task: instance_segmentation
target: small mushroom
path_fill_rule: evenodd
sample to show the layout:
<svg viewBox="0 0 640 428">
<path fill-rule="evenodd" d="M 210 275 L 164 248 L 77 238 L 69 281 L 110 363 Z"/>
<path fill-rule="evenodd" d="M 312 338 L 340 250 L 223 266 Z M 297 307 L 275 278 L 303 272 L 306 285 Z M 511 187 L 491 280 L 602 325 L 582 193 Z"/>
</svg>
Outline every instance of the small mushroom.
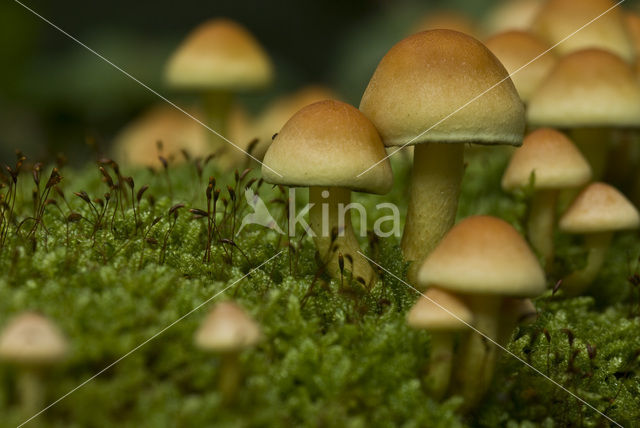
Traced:
<svg viewBox="0 0 640 428">
<path fill-rule="evenodd" d="M 500 313 L 505 298 L 535 297 L 543 293 L 546 287 L 545 276 L 536 258 L 525 241 L 512 226 L 500 219 L 487 216 L 473 216 L 462 221 L 453 227 L 423 263 L 418 273 L 418 281 L 421 286 L 433 286 L 462 296 L 473 314 L 475 327 L 482 335 L 472 332 L 463 344 L 456 372 L 456 388 L 465 399 L 465 407 L 472 409 L 488 388 L 493 375 L 495 360 L 495 346 L 491 341 L 498 341 L 500 333 Z"/>
<path fill-rule="evenodd" d="M 515 151 L 502 179 L 502 188 L 508 191 L 525 188 L 531 184 L 531 179 L 533 174 L 533 187 L 535 192 L 531 204 L 528 222 L 528 237 L 533 246 L 544 259 L 546 268 L 550 268 L 553 260 L 554 252 L 553 236 L 556 220 L 556 207 L 559 190 L 577 188 L 586 184 L 591 179 L 591 168 L 580 152 L 570 140 L 563 134 L 552 129 L 545 128 L 537 130 L 527 136 L 524 141 L 523 146 Z"/>
<path fill-rule="evenodd" d="M 559 222 L 559 228 L 563 233 L 580 234 L 585 235 L 585 245 L 588 251 L 587 265 L 583 269 L 574 272 L 562 281 L 562 289 L 570 295 L 576 295 L 582 293 L 595 279 L 603 264 L 613 235 L 616 231 L 636 229 L 640 226 L 640 217 L 637 209 L 616 189 L 608 184 L 597 182 L 590 185 L 579 194 L 561 218 Z"/>
<path fill-rule="evenodd" d="M 339 265 L 339 254 L 343 255 L 346 269 L 351 271 L 353 278 L 367 288 L 372 286 L 376 278 L 375 272 L 365 258 L 358 254 L 360 246 L 351 225 L 351 212 L 347 211 L 351 198 L 351 190 L 385 195 L 392 187 L 393 175 L 382 142 L 374 126 L 362 113 L 352 106 L 335 100 L 326 100 L 306 106 L 290 118 L 276 137 L 265 155 L 262 174 L 266 182 L 291 186 L 309 187 L 309 225 L 321 259 L 332 277 L 340 280 L 342 272 Z M 372 165 L 376 166 L 365 175 L 357 175 Z"/>
<path fill-rule="evenodd" d="M 217 353 L 221 356 L 219 380 L 219 389 L 223 403 L 229 404 L 233 402 L 236 396 L 241 378 L 241 368 L 239 358 L 241 352 L 256 345 L 261 338 L 261 332 L 259 327 L 253 319 L 237 304 L 230 302 L 222 302 L 217 304 L 204 320 L 195 335 L 195 344 L 200 349 Z"/>
<path fill-rule="evenodd" d="M 68 346 L 67 342 L 55 324 L 44 316 L 32 312 L 28 312 L 17 316 L 9 322 L 0 336 L 0 359 L 14 365 L 19 369 L 18 378 L 18 388 L 23 415 L 28 418 L 34 415 L 44 407 L 45 389 L 42 379 L 43 370 L 60 362 L 68 354 Z"/>
<path fill-rule="evenodd" d="M 454 294 L 435 288 L 430 288 L 418 300 L 408 313 L 407 318 L 408 325 L 413 328 L 427 330 L 431 336 L 428 372 L 425 381 L 433 398 L 440 399 L 444 397 L 450 384 L 455 343 L 458 333 L 468 329 L 467 324 L 473 323 L 473 316 L 470 310 L 464 302 Z"/>
</svg>

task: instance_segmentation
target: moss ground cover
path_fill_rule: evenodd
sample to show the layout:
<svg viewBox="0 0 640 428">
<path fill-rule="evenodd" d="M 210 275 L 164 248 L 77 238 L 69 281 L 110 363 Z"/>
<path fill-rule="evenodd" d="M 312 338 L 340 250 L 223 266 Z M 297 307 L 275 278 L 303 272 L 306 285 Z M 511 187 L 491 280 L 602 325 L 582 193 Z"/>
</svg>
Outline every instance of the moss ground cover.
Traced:
<svg viewBox="0 0 640 428">
<path fill-rule="evenodd" d="M 235 235 L 248 208 L 243 195 L 247 185 L 259 194 L 285 229 L 286 191 L 260 182 L 259 172 L 219 173 L 211 162 L 192 161 L 158 170 L 117 171 L 107 162 L 78 169 L 60 168 L 61 181 L 44 196 L 51 167 L 42 167 L 39 192 L 34 201 L 31 165 L 25 164 L 14 188 L 9 173 L 5 173 L 4 201 L 10 202 L 11 189 L 17 189 L 15 203 L 3 205 L 6 233 L 0 255 L 0 326 L 24 310 L 38 310 L 60 324 L 73 349 L 66 363 L 46 373 L 48 402 L 58 398 L 237 280 L 231 288 L 38 417 L 39 426 L 67 427 L 138 426 L 434 426 L 608 426 L 608 421 L 511 357 L 503 353 L 490 394 L 473 414 L 461 416 L 457 397 L 439 404 L 428 397 L 420 380 L 428 359 L 430 335 L 406 327 L 405 315 L 419 295 L 390 275 L 381 273 L 378 284 L 365 293 L 346 275 L 343 281 L 331 281 L 317 266 L 313 242 L 300 231 L 292 240 L 263 227 L 251 225 Z M 551 290 L 535 302 L 540 314 L 535 323 L 518 328 L 507 348 L 624 426 L 640 426 L 640 286 L 635 278 L 640 250 L 640 239 L 634 233 L 617 236 L 605 267 L 586 297 L 568 298 Z M 244 380 L 238 401 L 232 406 L 223 406 L 215 386 L 220 359 L 195 349 L 192 336 L 211 305 L 225 299 L 237 301 L 261 324 L 265 338 L 258 347 L 242 354 Z M 500 179 L 509 155 L 505 150 L 477 149 L 469 151 L 458 217 L 476 214 L 498 215 L 523 231 L 527 213 L 527 193 L 511 197 L 500 191 Z M 401 278 L 407 273 L 396 237 L 363 240 L 367 255 Z M 17 426 L 22 420 L 15 392 L 15 371 L 4 363 L 0 368 L 0 426 Z M 578 238 L 556 235 L 558 260 L 549 278 L 550 289 L 565 274 L 586 261 Z M 393 201 L 403 210 L 406 205 L 408 165 L 398 158 L 394 162 L 396 184 L 389 196 L 353 195 L 370 209 L 369 228 L 377 219 L 376 203 Z M 208 230 L 207 189 L 209 182 L 212 202 L 217 192 L 215 228 Z M 277 257 L 260 268 L 252 270 L 281 251 Z"/>
</svg>

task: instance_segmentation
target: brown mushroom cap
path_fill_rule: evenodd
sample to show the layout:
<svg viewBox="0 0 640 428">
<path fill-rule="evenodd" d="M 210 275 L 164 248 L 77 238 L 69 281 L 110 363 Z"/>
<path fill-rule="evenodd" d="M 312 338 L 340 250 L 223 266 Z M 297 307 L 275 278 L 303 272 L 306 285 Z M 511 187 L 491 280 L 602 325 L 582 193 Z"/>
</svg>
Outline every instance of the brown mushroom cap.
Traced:
<svg viewBox="0 0 640 428">
<path fill-rule="evenodd" d="M 11 320 L 0 336 L 0 358 L 20 365 L 46 365 L 55 363 L 63 359 L 68 351 L 68 345 L 62 334 L 54 323 L 45 317 L 36 313 L 28 312 L 20 315 Z"/>
<path fill-rule="evenodd" d="M 267 85 L 272 79 L 272 65 L 267 55 L 254 37 L 241 25 L 229 19 L 219 18 L 204 22 L 192 32 L 173 55 L 168 64 L 166 72 L 166 77 L 169 84 L 174 87 L 192 89 L 204 88 L 238 90 L 257 88 Z"/>
<path fill-rule="evenodd" d="M 584 185 L 591 179 L 592 172 L 590 166 L 576 146 L 563 134 L 553 129 L 543 128 L 533 132 L 526 137 L 522 146 L 515 151 L 502 179 L 502 187 L 509 191 L 529 185 L 531 174 L 535 174 L 534 188 L 539 189 L 559 189 L 577 187 Z"/>
<path fill-rule="evenodd" d="M 524 127 L 523 113 L 524 107 L 504 67 L 492 53 L 480 42 L 469 36 L 452 30 L 433 30 L 415 34 L 397 43 L 382 59 L 369 83 L 361 100 L 360 109 L 374 123 L 386 145 L 391 146 L 429 142 L 448 143 L 521 144 Z M 444 117 L 448 118 L 436 126 Z"/>
<path fill-rule="evenodd" d="M 629 65 L 615 55 L 599 49 L 588 49 L 573 53 L 561 59 L 542 83 L 529 102 L 528 121 L 535 126 L 568 127 L 640 127 L 640 84 Z"/>
<path fill-rule="evenodd" d="M 198 347 L 202 349 L 219 352 L 235 352 L 253 346 L 258 343 L 261 337 L 260 328 L 255 322 L 241 307 L 234 303 L 230 302 L 221 302 L 216 305 L 202 323 L 195 336 L 195 342 Z"/>
<path fill-rule="evenodd" d="M 623 16 L 620 8 L 611 0 L 549 0 L 542 8 L 532 25 L 533 32 L 538 35 L 552 45 L 559 43 L 556 49 L 559 54 L 564 55 L 587 48 L 597 48 L 609 51 L 621 57 L 628 62 L 632 62 L 635 55 L 631 40 L 624 28 Z"/>
<path fill-rule="evenodd" d="M 262 173 L 265 180 L 270 183 L 304 187 L 317 186 L 336 186 L 373 193 L 384 194 L 390 190 L 393 180 L 391 168 L 382 142 L 374 126 L 359 110 L 348 104 L 333 100 L 327 100 L 312 104 L 298 111 L 284 126 L 273 141 L 264 158 Z M 378 164 L 361 177 L 356 176 L 378 162 Z M 282 175 L 280 178 L 273 170 Z"/>
<path fill-rule="evenodd" d="M 603 232 L 611 232 L 620 230 L 637 229 L 640 225 L 640 217 L 638 211 L 625 196 L 612 186 L 599 182 L 591 184 L 580 193 L 561 218 L 559 222 L 559 227 L 563 232 L 577 234 L 585 234 Z"/>
<path fill-rule="evenodd" d="M 409 326 L 419 329 L 426 329 L 432 331 L 445 331 L 462 330 L 468 327 L 464 323 L 471 324 L 473 321 L 473 315 L 471 311 L 463 301 L 453 294 L 436 288 L 429 288 L 417 301 L 407 315 L 407 322 Z"/>
<path fill-rule="evenodd" d="M 486 45 L 504 65 L 509 74 L 522 100 L 526 102 L 530 99 L 536 89 L 553 67 L 557 61 L 554 55 L 547 50 L 551 47 L 528 32 L 514 30 L 495 35 L 486 41 Z"/>
<path fill-rule="evenodd" d="M 421 286 L 436 286 L 445 290 L 467 294 L 498 294 L 504 296 L 531 297 L 541 294 L 546 288 L 545 276 L 538 261 L 525 241 L 512 226 L 500 219 L 488 216 L 472 216 L 455 225 L 425 260 L 418 273 L 418 281 Z"/>
</svg>

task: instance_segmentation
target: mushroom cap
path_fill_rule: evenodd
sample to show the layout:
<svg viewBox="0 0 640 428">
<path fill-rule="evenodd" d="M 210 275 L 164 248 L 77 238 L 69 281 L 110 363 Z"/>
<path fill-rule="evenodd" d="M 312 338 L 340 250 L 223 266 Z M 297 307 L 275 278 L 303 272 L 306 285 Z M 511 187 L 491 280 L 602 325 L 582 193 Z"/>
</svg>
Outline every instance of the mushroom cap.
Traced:
<svg viewBox="0 0 640 428">
<path fill-rule="evenodd" d="M 26 312 L 12 319 L 5 328 L 0 337 L 0 359 L 23 365 L 46 365 L 53 364 L 63 359 L 68 351 L 68 345 L 66 340 L 55 324 L 50 320 L 39 314 L 31 312 Z"/>
<path fill-rule="evenodd" d="M 489 14 L 485 25 L 489 34 L 495 34 L 511 30 L 528 30 L 543 4 L 543 0 L 504 0 L 494 9 Z"/>
<path fill-rule="evenodd" d="M 541 9 L 532 25 L 532 31 L 552 45 L 558 44 L 556 48 L 559 55 L 564 55 L 587 48 L 598 48 L 614 53 L 630 63 L 634 60 L 635 54 L 630 38 L 624 27 L 622 9 L 616 6 L 614 1 L 610 0 L 548 0 Z"/>
<path fill-rule="evenodd" d="M 528 102 L 535 90 L 554 66 L 557 60 L 553 54 L 548 51 L 550 47 L 533 35 L 524 31 L 513 30 L 495 35 L 486 41 L 486 45 L 502 63 L 511 76 L 513 82 L 522 100 Z"/>
<path fill-rule="evenodd" d="M 263 177 L 268 183 L 302 187 L 321 186 L 332 186 L 343 187 L 358 191 L 383 194 L 389 191 L 393 182 L 393 176 L 384 146 L 373 124 L 356 108 L 340 101 L 326 100 L 306 106 L 291 117 L 274 139 L 265 156 L 262 170 Z M 380 162 L 365 174 L 356 176 L 378 162 Z M 269 168 L 279 173 L 282 177 L 273 172 Z"/>
<path fill-rule="evenodd" d="M 379 64 L 363 95 L 360 106 L 361 111 L 374 123 L 386 145 L 391 146 L 432 142 L 445 143 L 468 143 L 521 145 L 524 128 L 524 107 L 503 65 L 483 44 L 472 37 L 452 30 L 433 30 L 415 34 L 402 40 L 389 50 Z"/>
<path fill-rule="evenodd" d="M 208 20 L 196 28 L 185 40 L 169 60 L 166 71 L 166 81 L 173 87 L 188 89 L 203 89 L 240 90 L 257 88 L 265 86 L 271 82 L 273 73 L 271 63 L 266 53 L 249 31 L 239 24 L 229 19 L 223 18 Z"/>
<path fill-rule="evenodd" d="M 559 229 L 565 233 L 582 234 L 605 232 L 612 232 L 620 230 L 637 229 L 640 225 L 640 217 L 638 211 L 626 197 L 615 188 L 605 183 L 598 182 L 590 184 L 576 198 L 561 218 L 559 222 Z"/>
<path fill-rule="evenodd" d="M 528 121 L 535 126 L 547 126 L 564 128 L 581 127 L 640 127 L 640 83 L 629 65 L 612 53 L 597 49 L 588 49 L 570 54 L 560 60 L 539 87 L 529 102 Z"/>
<path fill-rule="evenodd" d="M 113 156 L 119 162 L 126 165 L 159 167 L 157 142 L 162 141 L 162 155 L 169 160 L 173 157 L 177 160 L 183 159 L 180 150 L 184 149 L 194 156 L 207 156 L 211 150 L 205 128 L 194 120 L 172 106 L 160 103 L 144 113 L 122 129 L 115 138 L 113 145 Z M 185 109 L 196 118 L 201 118 L 200 112 L 190 109 Z"/>
<path fill-rule="evenodd" d="M 464 323 L 471 324 L 473 321 L 473 315 L 471 311 L 465 303 L 460 298 L 453 294 L 436 288 L 429 288 L 416 302 L 407 315 L 407 322 L 409 326 L 419 329 L 426 329 L 432 331 L 443 331 L 462 330 L 467 327 Z"/>
<path fill-rule="evenodd" d="M 502 178 L 502 187 L 506 190 L 512 190 L 529 186 L 531 174 L 535 173 L 534 189 L 562 189 L 582 186 L 590 180 L 592 175 L 591 167 L 577 147 L 562 133 L 548 128 L 542 128 L 533 132 L 526 137 L 522 146 L 515 151 L 507 168 Z"/>
<path fill-rule="evenodd" d="M 216 305 L 203 321 L 195 336 L 195 342 L 198 347 L 202 349 L 218 352 L 235 352 L 253 346 L 258 343 L 261 337 L 261 332 L 258 325 L 241 307 L 234 303 L 230 302 L 221 302 Z"/>
<path fill-rule="evenodd" d="M 511 296 L 518 297 L 532 297 L 541 294 L 546 288 L 545 276 L 538 261 L 525 241 L 511 225 L 500 219 L 488 216 L 471 216 L 454 226 L 424 261 L 418 273 L 418 283 L 424 287 L 434 286 L 450 291 L 466 294 Z"/>
</svg>

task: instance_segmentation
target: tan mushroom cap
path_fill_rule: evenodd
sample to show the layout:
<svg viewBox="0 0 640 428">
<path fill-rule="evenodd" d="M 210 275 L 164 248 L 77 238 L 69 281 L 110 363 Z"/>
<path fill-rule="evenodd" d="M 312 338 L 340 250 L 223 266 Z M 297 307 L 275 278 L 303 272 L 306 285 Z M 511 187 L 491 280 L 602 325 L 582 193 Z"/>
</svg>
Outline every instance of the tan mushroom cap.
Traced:
<svg viewBox="0 0 640 428">
<path fill-rule="evenodd" d="M 239 24 L 229 19 L 223 18 L 218 18 L 203 23 L 190 34 L 170 59 L 166 71 L 166 79 L 171 86 L 182 88 L 206 88 L 236 90 L 258 88 L 267 85 L 272 79 L 272 65 L 266 53 L 249 31 Z"/>
<path fill-rule="evenodd" d="M 486 27 L 489 34 L 495 34 L 511 30 L 528 30 L 543 4 L 543 0 L 503 0 L 487 17 Z"/>
<path fill-rule="evenodd" d="M 463 301 L 453 294 L 436 288 L 430 288 L 416 302 L 407 315 L 407 322 L 409 326 L 419 329 L 426 329 L 432 331 L 443 331 L 462 330 L 468 327 L 464 323 L 471 324 L 473 321 L 473 315 L 471 311 Z"/>
<path fill-rule="evenodd" d="M 521 144 L 524 127 L 524 107 L 504 67 L 492 53 L 480 42 L 469 36 L 452 30 L 433 30 L 412 35 L 397 43 L 382 59 L 369 83 L 361 100 L 360 109 L 375 125 L 387 146 L 392 146 L 430 142 L 446 143 Z"/>
<path fill-rule="evenodd" d="M 536 89 L 553 67 L 557 60 L 553 54 L 549 52 L 550 46 L 528 32 L 514 30 L 495 35 L 486 41 L 486 45 L 504 65 L 509 74 L 522 100 L 526 102 L 530 99 Z"/>
<path fill-rule="evenodd" d="M 426 259 L 418 272 L 418 283 L 425 287 L 434 286 L 450 291 L 466 294 L 498 294 L 502 296 L 531 297 L 541 294 L 546 288 L 545 276 L 538 261 L 525 241 L 512 226 L 500 219 L 488 216 L 472 216 L 455 225 Z"/>
<path fill-rule="evenodd" d="M 587 48 L 597 48 L 609 51 L 629 62 L 634 60 L 635 55 L 631 40 L 625 28 L 621 8 L 617 7 L 615 2 L 611 0 L 549 0 L 542 8 L 532 25 L 532 31 L 552 45 L 558 44 L 557 53 L 563 55 Z"/>
<path fill-rule="evenodd" d="M 195 336 L 195 342 L 198 347 L 202 349 L 219 352 L 234 352 L 253 346 L 258 343 L 261 337 L 261 332 L 259 326 L 241 307 L 234 303 L 230 302 L 221 302 L 216 305 L 202 323 Z"/>
<path fill-rule="evenodd" d="M 64 337 L 55 324 L 44 316 L 31 312 L 27 312 L 13 318 L 5 328 L 0 337 L 0 359 L 23 365 L 44 365 L 56 363 L 64 358 L 68 351 L 68 344 Z"/>
<path fill-rule="evenodd" d="M 312 104 L 298 111 L 284 126 L 273 141 L 264 158 L 262 173 L 265 180 L 270 183 L 304 187 L 317 186 L 336 186 L 364 192 L 384 194 L 389 191 L 393 182 L 393 176 L 384 146 L 373 124 L 356 107 L 332 99 Z M 376 167 L 359 177 L 358 175 L 376 163 Z M 281 178 L 269 168 L 282 175 Z"/>
<path fill-rule="evenodd" d="M 591 167 L 577 147 L 562 133 L 548 128 L 543 128 L 533 132 L 526 137 L 522 146 L 515 151 L 502 179 L 502 187 L 509 191 L 519 188 L 523 188 L 529 185 L 532 172 L 535 176 L 534 189 L 562 189 L 582 186 L 590 180 L 592 175 Z"/>
<path fill-rule="evenodd" d="M 637 229 L 640 225 L 640 217 L 638 211 L 628 199 L 614 187 L 604 183 L 598 182 L 591 184 L 579 194 L 558 222 L 560 230 L 567 233 L 582 234 L 617 231 L 622 230 Z"/>
<path fill-rule="evenodd" d="M 540 86 L 529 102 L 528 119 L 529 123 L 535 126 L 568 127 L 640 127 L 640 84 L 629 65 L 615 55 L 599 49 L 588 49 L 573 53 L 561 59 Z"/>
</svg>

